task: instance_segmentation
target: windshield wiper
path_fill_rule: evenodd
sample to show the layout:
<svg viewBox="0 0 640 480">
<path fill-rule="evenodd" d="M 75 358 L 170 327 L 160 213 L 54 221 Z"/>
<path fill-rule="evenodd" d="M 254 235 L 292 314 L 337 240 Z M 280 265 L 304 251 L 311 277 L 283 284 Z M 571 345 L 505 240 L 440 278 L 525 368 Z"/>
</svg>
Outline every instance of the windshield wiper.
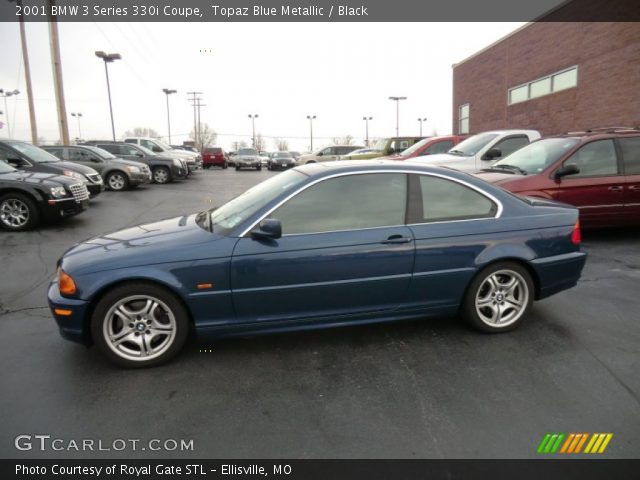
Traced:
<svg viewBox="0 0 640 480">
<path fill-rule="evenodd" d="M 528 173 L 527 171 L 517 166 L 508 164 L 496 164 L 491 167 L 487 170 L 505 170 L 509 171 L 514 172 L 514 171 L 522 175 L 527 175 Z"/>
<path fill-rule="evenodd" d="M 446 152 L 453 155 L 462 156 L 469 156 L 467 153 L 459 150 L 454 150 L 456 149 Z"/>
</svg>

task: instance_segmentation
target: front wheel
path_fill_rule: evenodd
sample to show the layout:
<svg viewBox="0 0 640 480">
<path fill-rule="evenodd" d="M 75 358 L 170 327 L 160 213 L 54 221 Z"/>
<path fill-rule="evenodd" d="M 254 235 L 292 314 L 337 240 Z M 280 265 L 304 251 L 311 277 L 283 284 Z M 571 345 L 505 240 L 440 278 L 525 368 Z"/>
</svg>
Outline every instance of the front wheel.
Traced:
<svg viewBox="0 0 640 480">
<path fill-rule="evenodd" d="M 129 180 L 126 174 L 122 172 L 118 171 L 113 171 L 107 176 L 106 183 L 109 189 L 113 191 L 120 191 L 127 190 L 129 186 Z"/>
<path fill-rule="evenodd" d="M 0 223 L 5 229 L 13 231 L 20 231 L 32 229 L 39 223 L 40 215 L 37 206 L 30 196 L 19 193 L 9 193 L 0 197 Z"/>
<path fill-rule="evenodd" d="M 171 179 L 169 170 L 165 167 L 157 167 L 153 169 L 152 175 L 154 183 L 163 184 L 168 183 Z"/>
<path fill-rule="evenodd" d="M 160 286 L 143 283 L 133 283 L 114 288 L 101 298 L 97 304 L 91 319 L 91 333 L 95 344 L 110 361 L 124 367 L 137 368 L 156 366 L 169 360 L 181 350 L 187 338 L 189 325 L 188 313 L 179 300 L 172 294 Z"/>
<path fill-rule="evenodd" d="M 534 295 L 534 286 L 531 276 L 527 270 L 519 264 L 511 262 L 501 262 L 489 266 L 480 272 L 471 283 L 466 294 L 462 308 L 462 315 L 469 323 L 477 329 L 489 333 L 497 333 L 511 330 L 517 327 L 526 317 L 530 311 Z"/>
</svg>

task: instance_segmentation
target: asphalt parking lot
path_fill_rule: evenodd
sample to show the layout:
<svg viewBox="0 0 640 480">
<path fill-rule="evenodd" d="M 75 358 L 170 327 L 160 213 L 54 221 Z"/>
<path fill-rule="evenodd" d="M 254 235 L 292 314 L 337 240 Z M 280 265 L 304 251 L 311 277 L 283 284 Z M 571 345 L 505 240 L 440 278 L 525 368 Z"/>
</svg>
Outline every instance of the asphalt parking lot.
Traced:
<svg viewBox="0 0 640 480">
<path fill-rule="evenodd" d="M 166 366 L 138 371 L 121 370 L 109 364 L 97 351 L 62 340 L 46 305 L 46 290 L 58 257 L 73 243 L 127 226 L 200 210 L 222 203 L 274 172 L 208 170 L 176 184 L 146 186 L 130 192 L 100 194 L 89 211 L 62 224 L 27 233 L 0 233 L 2 275 L 0 279 L 0 458 L 198 457 L 236 458 L 531 458 L 546 432 L 613 432 L 605 458 L 635 458 L 640 448 L 640 233 L 638 229 L 583 232 L 584 247 L 590 255 L 579 286 L 536 304 L 530 320 L 514 332 L 498 335 L 480 335 L 453 319 L 432 320 L 233 339 L 204 343 L 191 341 L 182 355 Z M 193 452 L 98 452 L 16 451 L 13 438 L 21 434 L 45 434 L 64 439 L 100 439 L 108 443 L 115 439 L 194 439 Z"/>
</svg>

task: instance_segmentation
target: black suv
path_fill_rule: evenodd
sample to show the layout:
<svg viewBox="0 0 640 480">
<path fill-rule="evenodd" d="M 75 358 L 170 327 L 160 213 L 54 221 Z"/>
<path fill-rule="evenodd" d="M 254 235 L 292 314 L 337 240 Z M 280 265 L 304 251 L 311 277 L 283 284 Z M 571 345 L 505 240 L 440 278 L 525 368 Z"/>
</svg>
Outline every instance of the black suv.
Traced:
<svg viewBox="0 0 640 480">
<path fill-rule="evenodd" d="M 68 176 L 26 172 L 15 169 L 4 161 L 2 150 L 0 150 L 0 227 L 13 231 L 20 231 L 34 228 L 43 220 L 52 221 L 81 213 L 88 205 L 89 193 L 84 183 Z"/>
<path fill-rule="evenodd" d="M 15 168 L 29 172 L 47 173 L 57 175 L 62 175 L 74 178 L 78 182 L 85 183 L 92 197 L 100 194 L 105 188 L 102 178 L 98 172 L 91 168 L 73 163 L 61 161 L 57 157 L 34 145 L 24 142 L 12 140 L 0 140 L 0 160 L 3 160 Z"/>
<path fill-rule="evenodd" d="M 148 165 L 152 173 L 152 181 L 159 184 L 167 183 L 178 179 L 185 178 L 189 173 L 186 163 L 182 160 L 158 155 L 142 146 L 122 142 L 98 141 L 93 141 L 83 142 L 83 145 L 92 145 L 107 151 L 116 157 L 144 163 Z"/>
</svg>

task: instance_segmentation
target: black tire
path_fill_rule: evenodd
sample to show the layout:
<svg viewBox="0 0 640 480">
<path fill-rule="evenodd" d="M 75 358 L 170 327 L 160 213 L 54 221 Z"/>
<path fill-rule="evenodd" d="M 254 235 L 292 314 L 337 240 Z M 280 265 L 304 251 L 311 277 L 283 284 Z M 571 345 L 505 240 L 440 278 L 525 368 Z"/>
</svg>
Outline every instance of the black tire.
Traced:
<svg viewBox="0 0 640 480">
<path fill-rule="evenodd" d="M 239 168 L 241 167 L 237 166 L 235 167 L 236 171 L 239 171 L 241 169 Z"/>
<path fill-rule="evenodd" d="M 228 167 L 228 163 L 226 162 L 224 162 L 222 166 L 222 169 L 227 169 Z"/>
<path fill-rule="evenodd" d="M 16 193 L 8 193 L 0 196 L 0 226 L 5 229 L 11 231 L 25 231 L 35 228 L 40 222 L 40 213 L 36 204 L 32 197 L 25 194 L 14 192 Z M 8 209 L 17 213 L 16 209 L 24 213 L 18 218 L 8 213 Z"/>
<path fill-rule="evenodd" d="M 257 171 L 261 171 L 263 169 L 261 168 L 263 167 L 260 166 L 256 167 L 256 169 Z"/>
<path fill-rule="evenodd" d="M 535 294 L 534 284 L 531 275 L 524 266 L 514 262 L 506 261 L 491 264 L 478 273 L 468 287 L 461 309 L 462 317 L 476 329 L 488 333 L 498 333 L 512 330 L 521 324 L 526 318 L 530 312 Z M 517 285 L 511 290 L 508 279 L 515 279 Z M 495 315 L 495 320 L 489 317 Z"/>
<path fill-rule="evenodd" d="M 109 173 L 105 181 L 107 188 L 113 191 L 122 191 L 130 189 L 130 182 L 128 176 L 124 172 L 120 171 L 114 171 Z"/>
<path fill-rule="evenodd" d="M 161 166 L 159 166 L 152 169 L 152 178 L 154 183 L 160 184 L 164 184 L 168 183 L 172 181 L 171 174 L 168 168 Z"/>
<path fill-rule="evenodd" d="M 98 348 L 109 360 L 117 365 L 128 368 L 143 368 L 157 366 L 170 360 L 182 349 L 189 333 L 189 316 L 187 310 L 174 294 L 161 286 L 150 283 L 137 282 L 118 286 L 107 292 L 97 303 L 91 318 L 91 333 L 93 341 Z M 162 348 L 148 360 L 128 354 L 128 350 L 135 351 L 136 339 L 142 337 L 141 342 L 152 348 L 154 336 L 148 336 L 146 332 L 142 333 L 136 327 L 140 324 L 146 329 L 154 326 L 144 326 L 151 320 L 138 319 L 126 326 L 126 330 L 130 333 L 126 335 L 124 322 L 120 319 L 122 329 L 116 335 L 121 334 L 126 337 L 130 337 L 131 341 L 123 341 L 120 346 L 111 346 L 107 338 L 109 330 L 121 317 L 111 314 L 112 308 L 125 299 L 139 297 L 150 297 L 161 302 L 152 312 L 156 318 L 154 312 L 158 311 L 168 319 L 169 315 L 166 310 L 170 311 L 173 318 L 175 327 L 172 334 L 168 333 L 167 343 L 163 345 L 164 339 L 157 343 Z M 132 300 L 124 305 L 145 304 L 145 298 L 137 300 Z M 168 320 L 167 326 L 172 323 Z"/>
</svg>

